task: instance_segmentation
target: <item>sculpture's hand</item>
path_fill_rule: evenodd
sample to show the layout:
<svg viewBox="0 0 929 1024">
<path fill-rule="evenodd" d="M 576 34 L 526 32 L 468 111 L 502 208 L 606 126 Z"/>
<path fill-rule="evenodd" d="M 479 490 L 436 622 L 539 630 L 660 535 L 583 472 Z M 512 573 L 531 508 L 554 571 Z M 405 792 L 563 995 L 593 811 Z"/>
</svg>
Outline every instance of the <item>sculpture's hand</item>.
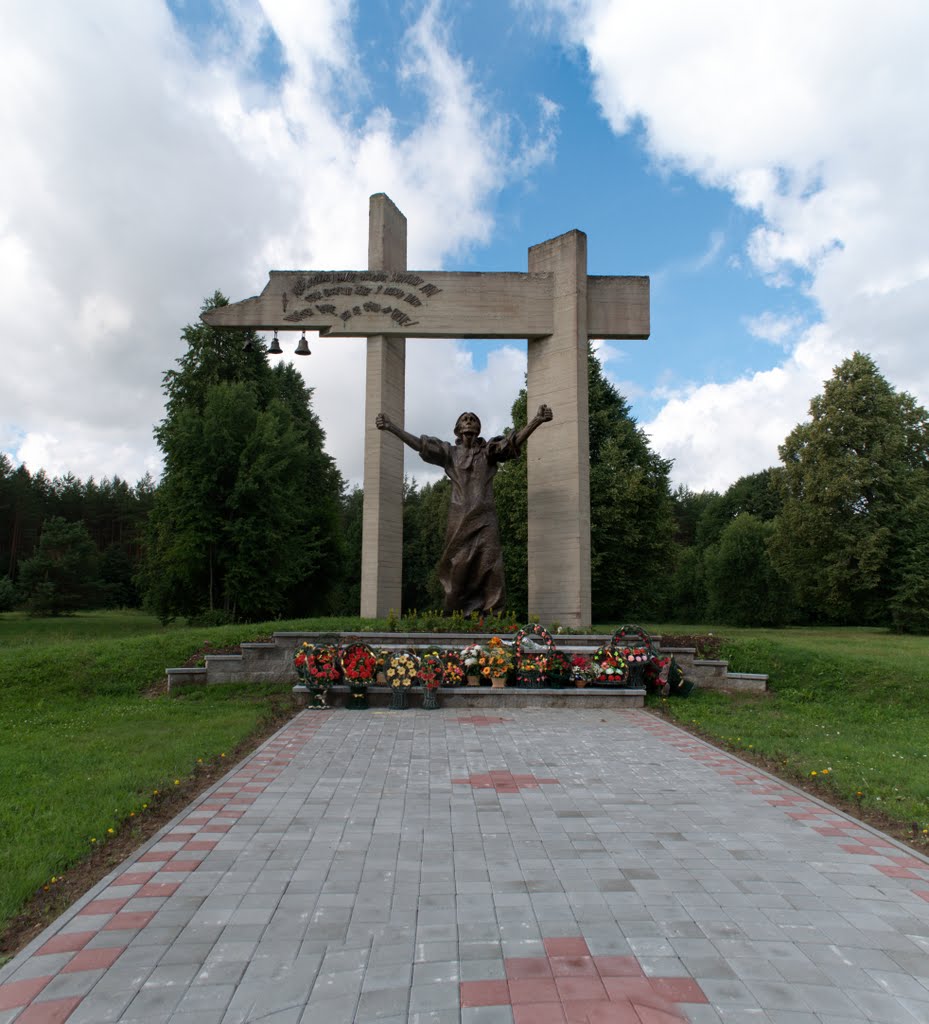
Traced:
<svg viewBox="0 0 929 1024">
<path fill-rule="evenodd" d="M 538 419 L 543 422 L 550 422 L 553 418 L 553 413 L 550 407 L 545 404 L 541 404 L 536 415 Z"/>
<path fill-rule="evenodd" d="M 376 415 L 375 424 L 379 430 L 390 429 L 392 424 L 388 416 L 381 412 Z"/>
</svg>

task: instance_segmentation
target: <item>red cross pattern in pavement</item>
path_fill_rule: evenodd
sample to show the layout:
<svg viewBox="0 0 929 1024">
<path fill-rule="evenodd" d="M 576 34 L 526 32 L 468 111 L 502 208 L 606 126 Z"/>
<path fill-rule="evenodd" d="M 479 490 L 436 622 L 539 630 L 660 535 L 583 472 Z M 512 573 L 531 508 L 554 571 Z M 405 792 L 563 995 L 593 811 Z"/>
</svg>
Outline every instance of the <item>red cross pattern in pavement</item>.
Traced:
<svg viewBox="0 0 929 1024">
<path fill-rule="evenodd" d="M 531 789 L 538 788 L 542 785 L 558 784 L 558 780 L 554 778 L 538 778 L 530 774 L 514 774 L 506 770 L 497 770 L 481 774 L 472 774 L 465 778 L 455 778 L 451 780 L 452 784 L 469 785 L 477 789 L 493 789 L 500 793 L 517 793 L 521 789 Z"/>
<path fill-rule="evenodd" d="M 592 956 L 583 937 L 544 939 L 545 957 L 509 958 L 505 960 L 506 979 L 460 982 L 460 1007 L 511 1006 L 514 1024 L 682 1024 L 690 1020 L 679 1004 L 705 1004 L 709 1002 L 696 980 L 686 977 L 648 978 L 635 956 Z"/>
<path fill-rule="evenodd" d="M 456 720 L 462 724 L 469 724 L 477 726 L 485 726 L 503 723 L 511 720 L 504 717 L 484 715 L 472 715 L 474 716 L 460 717 Z"/>
</svg>

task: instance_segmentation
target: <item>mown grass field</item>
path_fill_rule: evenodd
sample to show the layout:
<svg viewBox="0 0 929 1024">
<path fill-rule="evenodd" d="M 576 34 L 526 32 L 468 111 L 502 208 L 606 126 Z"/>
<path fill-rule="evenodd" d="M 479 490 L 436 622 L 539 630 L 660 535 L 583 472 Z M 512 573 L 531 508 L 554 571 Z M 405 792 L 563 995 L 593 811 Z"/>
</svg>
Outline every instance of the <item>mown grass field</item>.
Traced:
<svg viewBox="0 0 929 1024">
<path fill-rule="evenodd" d="M 138 613 L 87 613 L 61 619 L 31 619 L 15 614 L 0 614 L 0 931 L 37 890 L 92 855 L 147 814 L 162 797 L 262 727 L 275 688 L 222 687 L 171 698 L 150 692 L 169 666 L 181 665 L 208 641 L 214 649 L 266 635 L 276 629 L 357 630 L 358 620 L 307 620 L 218 628 L 161 627 L 156 620 Z M 768 672 L 771 692 L 763 696 L 731 696 L 699 690 L 686 700 L 654 700 L 655 707 L 722 746 L 747 754 L 787 778 L 813 787 L 820 795 L 885 815 L 887 823 L 909 831 L 915 822 L 919 838 L 929 843 L 929 640 L 860 629 L 737 630 L 703 625 L 651 624 L 656 633 L 722 633 L 727 639 L 724 653 L 736 670 Z"/>
</svg>

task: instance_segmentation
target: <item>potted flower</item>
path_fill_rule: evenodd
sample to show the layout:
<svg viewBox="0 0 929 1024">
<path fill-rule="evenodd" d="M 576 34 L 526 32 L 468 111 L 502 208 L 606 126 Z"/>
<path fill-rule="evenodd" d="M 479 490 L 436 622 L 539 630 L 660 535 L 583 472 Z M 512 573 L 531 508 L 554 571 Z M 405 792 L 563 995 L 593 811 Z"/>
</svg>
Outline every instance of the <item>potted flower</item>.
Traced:
<svg viewBox="0 0 929 1024">
<path fill-rule="evenodd" d="M 338 680 L 340 675 L 336 648 L 330 645 L 312 645 L 305 641 L 294 653 L 294 664 L 298 677 L 311 695 L 308 708 L 327 708 L 327 692 L 329 687 Z"/>
<path fill-rule="evenodd" d="M 368 699 L 367 686 L 374 681 L 377 669 L 377 657 L 368 645 L 354 640 L 343 648 L 340 657 L 342 673 L 350 688 L 347 707 L 361 710 L 368 707 Z"/>
<path fill-rule="evenodd" d="M 500 638 L 495 636 L 491 638 L 483 654 L 478 660 L 481 676 L 490 681 L 493 688 L 503 688 L 506 684 L 506 677 L 513 665 L 513 655 Z"/>
<path fill-rule="evenodd" d="M 481 667 L 480 660 L 485 655 L 485 649 L 480 643 L 474 643 L 463 648 L 460 656 L 466 672 L 468 685 L 475 686 L 480 684 Z"/>
<path fill-rule="evenodd" d="M 424 686 L 423 703 L 423 709 L 438 709 L 437 692 L 443 681 L 444 673 L 444 665 L 441 652 L 435 649 L 424 652 L 421 658 L 418 673 L 418 677 Z"/>
<path fill-rule="evenodd" d="M 593 668 L 591 659 L 582 654 L 575 654 L 570 658 L 571 670 L 571 676 L 576 687 L 581 688 L 585 687 L 593 674 Z"/>
<path fill-rule="evenodd" d="M 392 690 L 391 709 L 403 709 L 407 707 L 408 692 L 418 672 L 418 658 L 410 652 L 397 652 L 392 654 L 387 664 L 386 673 L 387 681 Z"/>
</svg>

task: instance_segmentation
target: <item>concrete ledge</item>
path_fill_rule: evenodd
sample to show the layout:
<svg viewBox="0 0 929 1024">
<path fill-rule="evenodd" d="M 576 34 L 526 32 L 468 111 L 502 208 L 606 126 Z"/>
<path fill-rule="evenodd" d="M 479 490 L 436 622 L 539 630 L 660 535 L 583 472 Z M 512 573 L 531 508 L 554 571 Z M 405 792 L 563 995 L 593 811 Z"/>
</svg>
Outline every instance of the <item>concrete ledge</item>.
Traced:
<svg viewBox="0 0 929 1024">
<path fill-rule="evenodd" d="M 561 707 L 582 709 L 603 708 L 628 708 L 644 706 L 645 690 L 632 688 L 531 689 L 516 687 L 493 688 L 489 687 L 440 687 L 438 693 L 439 707 L 479 710 L 486 712 L 504 708 Z M 392 697 L 392 688 L 383 686 L 369 686 L 368 691 L 369 704 L 373 707 L 384 707 L 390 704 Z M 329 688 L 329 707 L 343 707 L 350 688 L 341 684 Z M 423 687 L 411 687 L 408 691 L 410 708 L 420 707 L 422 703 Z M 291 689 L 298 702 L 306 704 L 309 693 L 308 688 L 299 683 Z"/>
</svg>

